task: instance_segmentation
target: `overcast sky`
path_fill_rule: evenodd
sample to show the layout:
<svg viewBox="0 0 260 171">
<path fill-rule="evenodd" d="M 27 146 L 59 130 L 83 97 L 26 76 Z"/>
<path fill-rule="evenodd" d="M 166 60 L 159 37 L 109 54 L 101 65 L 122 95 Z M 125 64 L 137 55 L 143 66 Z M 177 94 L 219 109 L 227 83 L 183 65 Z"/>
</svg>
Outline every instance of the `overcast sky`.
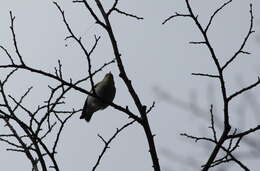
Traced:
<svg viewBox="0 0 260 171">
<path fill-rule="evenodd" d="M 199 170 L 199 166 L 206 161 L 210 147 L 181 137 L 180 133 L 185 132 L 196 135 L 211 135 L 208 129 L 210 122 L 204 119 L 200 119 L 189 111 L 166 101 L 159 96 L 158 91 L 165 91 L 169 95 L 180 100 L 196 102 L 204 110 L 208 111 L 211 103 L 215 106 L 219 115 L 222 110 L 221 106 L 220 89 L 216 81 L 205 78 L 191 76 L 191 72 L 215 73 L 216 69 L 206 48 L 202 46 L 190 45 L 188 41 L 200 41 L 202 37 L 191 19 L 185 18 L 179 18 L 164 25 L 160 24 L 165 18 L 177 12 L 183 13 L 187 12 L 184 0 L 144 1 L 133 0 L 129 1 L 120 0 L 118 5 L 120 9 L 145 18 L 140 21 L 114 13 L 111 19 L 126 70 L 143 103 L 149 106 L 155 100 L 156 106 L 150 116 L 152 130 L 156 135 L 155 140 L 162 168 L 172 170 Z M 60 14 L 52 1 L 26 0 L 28 1 L 9 0 L 1 3 L 0 10 L 0 44 L 6 47 L 14 54 L 10 29 L 10 22 L 9 11 L 11 10 L 16 17 L 15 22 L 15 29 L 20 50 L 27 64 L 49 72 L 53 72 L 59 58 L 62 62 L 65 78 L 76 80 L 83 77 L 87 74 L 87 61 L 78 45 L 71 40 L 63 41 L 68 34 Z M 260 31 L 259 11 L 260 1 L 250 1 L 235 0 L 224 9 L 215 19 L 209 31 L 209 37 L 222 64 L 239 48 L 248 31 L 250 18 L 249 9 L 249 3 L 253 2 L 253 8 L 255 19 L 254 34 L 250 38 L 245 48 L 252 55 L 241 55 L 230 67 L 226 72 L 228 89 L 229 94 L 238 89 L 255 81 L 259 75 L 260 67 L 259 55 L 260 51 L 256 36 Z M 79 116 L 74 116 L 69 122 L 64 130 L 59 146 L 57 158 L 62 171 L 69 171 L 74 170 L 81 171 L 91 169 L 103 147 L 103 143 L 96 135 L 100 134 L 106 138 L 110 137 L 116 129 L 128 121 L 127 116 L 110 107 L 105 110 L 96 113 L 89 124 L 79 119 Z M 152 165 L 145 136 L 143 130 L 136 124 L 121 133 L 113 143 L 103 159 L 98 170 L 103 171 L 123 170 L 128 171 L 145 171 L 152 170 Z M 82 38 L 88 49 L 93 44 L 94 34 L 101 36 L 101 41 L 92 58 L 94 69 L 113 58 L 112 48 L 104 31 L 97 25 L 83 6 L 72 2 L 59 0 L 60 6 L 65 10 L 65 14 L 75 33 Z M 48 97 L 47 85 L 54 84 L 52 80 L 40 77 L 31 73 L 22 72 L 9 82 L 8 92 L 18 97 L 26 91 L 29 86 L 34 86 L 31 96 L 27 99 L 26 103 L 33 108 Z M 98 82 L 107 72 L 112 71 L 115 78 L 117 92 L 114 102 L 123 106 L 128 105 L 131 110 L 137 111 L 122 80 L 118 76 L 118 70 L 116 65 L 111 65 L 95 77 L 93 81 Z M 1 170 L 30 170 L 30 163 L 26 160 L 24 155 L 5 151 L 5 146 L 0 145 L 0 156 Z M 226 1 L 208 1 L 199 0 L 191 3 L 195 13 L 199 15 L 199 20 L 205 26 L 212 12 Z M 256 121 L 253 112 L 249 110 L 245 113 L 240 112 L 240 116 L 231 116 L 232 127 L 240 127 L 240 117 L 244 119 L 245 129 L 256 125 L 260 120 Z M 67 97 L 67 103 L 66 108 L 81 108 L 87 95 L 73 91 Z M 191 168 L 177 159 L 166 156 L 165 151 L 170 151 L 180 158 L 187 158 L 196 159 L 198 163 Z M 259 159 L 243 160 L 253 171 L 259 169 Z M 245 99 L 239 98 L 231 107 L 231 112 L 238 113 L 239 107 Z M 7 62 L 6 57 L 0 51 L 1 63 Z M 89 90 L 89 82 L 84 82 L 80 86 Z M 108 9 L 111 4 L 106 0 L 105 5 Z M 234 163 L 233 168 L 228 170 L 238 170 Z M 259 93 L 259 89 L 254 89 L 254 93 Z M 242 151 L 248 149 L 241 147 Z M 259 136 L 258 132 L 253 136 Z"/>
</svg>

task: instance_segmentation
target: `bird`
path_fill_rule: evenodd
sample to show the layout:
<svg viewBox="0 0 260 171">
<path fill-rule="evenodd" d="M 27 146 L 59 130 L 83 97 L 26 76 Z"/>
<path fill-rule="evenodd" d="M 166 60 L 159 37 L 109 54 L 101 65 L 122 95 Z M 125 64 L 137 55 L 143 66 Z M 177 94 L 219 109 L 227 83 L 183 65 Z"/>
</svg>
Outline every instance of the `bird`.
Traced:
<svg viewBox="0 0 260 171">
<path fill-rule="evenodd" d="M 111 103 L 113 100 L 115 96 L 116 92 L 115 84 L 114 83 L 113 74 L 110 72 L 104 76 L 103 80 L 98 83 L 94 86 L 95 94 L 106 102 Z M 92 116 L 96 111 L 105 109 L 109 104 L 103 102 L 99 99 L 90 95 L 89 94 L 84 104 L 81 116 L 80 115 L 80 119 L 84 119 L 88 122 L 89 122 Z M 92 89 L 90 93 L 93 93 L 93 89 Z"/>
</svg>

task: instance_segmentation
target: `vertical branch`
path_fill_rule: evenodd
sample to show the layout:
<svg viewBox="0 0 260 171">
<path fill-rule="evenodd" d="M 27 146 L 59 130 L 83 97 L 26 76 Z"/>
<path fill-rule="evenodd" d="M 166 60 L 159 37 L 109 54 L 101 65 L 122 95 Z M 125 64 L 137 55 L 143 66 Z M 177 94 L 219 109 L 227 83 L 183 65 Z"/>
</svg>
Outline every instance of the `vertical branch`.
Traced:
<svg viewBox="0 0 260 171">
<path fill-rule="evenodd" d="M 5 94 L 3 85 L 1 82 L 1 94 L 4 100 L 5 105 L 9 113 L 9 115 L 8 117 L 12 119 L 17 122 L 17 123 L 28 136 L 33 143 L 34 147 L 35 147 L 35 151 L 37 155 L 39 158 L 43 171 L 47 171 L 47 168 L 44 159 L 43 159 L 41 151 L 35 139 L 31 134 L 26 125 L 22 121 L 17 118 L 13 112 Z M 9 129 L 14 133 L 16 132 L 11 125 L 10 125 L 8 120 L 5 120 L 7 125 L 9 125 Z M 18 141 L 22 144 L 20 145 L 24 146 L 25 144 L 17 134 Z M 33 157 L 28 154 L 30 153 L 26 153 L 28 157 L 29 155 L 30 157 L 31 158 Z"/>
<path fill-rule="evenodd" d="M 141 120 L 140 121 L 138 117 L 132 117 L 141 124 L 145 132 L 146 136 L 149 146 L 149 151 L 152 159 L 153 165 L 155 171 L 160 171 L 160 166 L 156 149 L 154 141 L 154 135 L 152 134 L 148 119 L 146 113 L 146 106 L 141 103 L 140 99 L 132 85 L 131 81 L 128 77 L 124 68 L 124 67 L 118 47 L 116 39 L 109 19 L 109 16 L 113 10 L 121 14 L 138 19 L 143 19 L 143 18 L 123 12 L 117 9 L 116 6 L 118 2 L 116 0 L 112 7 L 108 12 L 106 12 L 100 0 L 95 0 L 97 6 L 103 18 L 104 22 L 104 23 L 99 19 L 86 0 L 76 0 L 72 2 L 79 3 L 84 3 L 84 4 L 92 16 L 96 21 L 96 23 L 100 24 L 107 32 L 108 33 L 115 57 L 120 74 L 118 75 L 121 77 L 125 84 L 141 116 Z"/>
<path fill-rule="evenodd" d="M 229 107 L 227 97 L 225 82 L 223 72 L 221 66 L 213 48 L 210 43 L 206 32 L 201 25 L 197 18 L 197 16 L 195 16 L 190 5 L 189 0 L 185 0 L 189 13 L 191 17 L 195 23 L 201 33 L 210 52 L 212 58 L 218 71 L 219 79 L 221 87 L 222 96 L 224 105 L 224 128 L 221 136 L 218 142 L 212 152 L 202 171 L 207 171 L 210 167 L 212 162 L 213 162 L 217 155 L 222 145 L 225 141 L 228 134 L 231 129 L 231 127 L 229 121 Z"/>
<path fill-rule="evenodd" d="M 81 40 L 81 37 L 78 38 L 74 33 L 71 28 L 66 19 L 64 12 L 61 8 L 58 3 L 54 1 L 55 2 L 53 2 L 58 9 L 62 15 L 63 21 L 65 24 L 68 31 L 70 35 L 66 37 L 66 39 L 64 40 L 71 38 L 75 40 L 80 46 L 80 47 L 83 51 L 87 59 L 88 63 L 88 72 L 90 79 L 91 86 L 93 91 L 93 94 L 95 94 L 94 87 L 94 82 L 92 76 L 91 67 L 92 69 L 90 54 L 91 56 L 91 54 L 94 49 L 93 48 L 95 48 L 100 38 L 96 38 L 95 36 L 95 44 L 90 53 L 88 51 L 83 44 Z"/>
<path fill-rule="evenodd" d="M 252 4 L 250 4 L 250 15 L 251 17 L 249 30 L 241 46 L 237 52 L 222 66 L 221 66 L 213 47 L 210 42 L 208 38 L 207 33 L 208 29 L 217 13 L 223 9 L 227 5 L 233 1 L 230 0 L 225 3 L 214 12 L 209 21 L 205 29 L 202 26 L 198 20 L 198 16 L 195 16 L 191 7 L 189 0 L 185 0 L 187 8 L 189 13 L 187 14 L 183 14 L 175 13 L 175 15 L 169 17 L 162 23 L 164 24 L 170 20 L 177 17 L 190 17 L 194 22 L 203 37 L 204 41 L 191 43 L 196 44 L 206 44 L 209 51 L 217 69 L 218 73 L 217 75 L 203 74 L 196 74 L 196 75 L 212 77 L 218 78 L 221 86 L 221 91 L 223 102 L 224 126 L 222 134 L 219 139 L 217 139 L 215 130 L 212 109 L 211 112 L 211 128 L 213 132 L 213 138 L 214 138 L 213 142 L 215 142 L 215 146 L 206 163 L 203 167 L 202 171 L 207 171 L 211 167 L 213 167 L 218 164 L 223 163 L 224 160 L 220 159 L 221 160 L 215 160 L 218 154 L 224 143 L 228 139 L 231 128 L 229 118 L 229 102 L 235 97 L 255 87 L 260 84 L 260 80 L 259 79 L 254 83 L 228 96 L 227 93 L 227 87 L 226 89 L 224 74 L 223 75 L 224 70 L 240 53 L 249 54 L 249 52 L 243 51 L 244 46 L 247 41 L 249 36 L 255 31 L 252 30 L 253 26 Z M 254 129 L 246 131 L 246 133 L 251 133 L 259 129 L 256 126 Z M 231 153 L 233 150 L 228 149 L 227 153 Z M 232 144 L 232 140 L 230 140 L 230 145 Z M 234 133 L 236 135 L 240 135 L 235 133 Z M 198 139 L 195 137 L 196 141 Z M 243 168 L 245 167 L 240 166 Z"/>
<path fill-rule="evenodd" d="M 112 27 L 108 16 L 99 0 L 95 0 L 96 3 L 105 21 L 106 25 L 106 29 L 110 39 L 113 49 L 114 53 L 118 66 L 118 68 L 120 72 L 120 77 L 122 78 L 126 85 L 131 96 L 134 101 L 141 116 L 143 122 L 142 123 L 148 142 L 150 150 L 149 150 L 153 163 L 153 167 L 155 171 L 160 171 L 160 166 L 156 149 L 154 141 L 154 137 L 152 133 L 146 113 L 146 106 L 142 105 L 142 104 L 139 98 L 132 85 L 130 80 L 127 75 L 122 61 L 121 59 L 121 55 L 119 51 L 116 39 L 114 35 Z"/>
<path fill-rule="evenodd" d="M 13 42 L 16 52 L 16 53 L 18 56 L 22 65 L 26 65 L 25 64 L 19 51 L 16 39 L 16 37 L 14 29 L 14 22 L 15 18 L 12 14 L 12 11 L 10 11 L 11 24 L 10 28 L 12 33 L 13 38 Z M 13 61 L 12 62 L 13 64 Z"/>
</svg>

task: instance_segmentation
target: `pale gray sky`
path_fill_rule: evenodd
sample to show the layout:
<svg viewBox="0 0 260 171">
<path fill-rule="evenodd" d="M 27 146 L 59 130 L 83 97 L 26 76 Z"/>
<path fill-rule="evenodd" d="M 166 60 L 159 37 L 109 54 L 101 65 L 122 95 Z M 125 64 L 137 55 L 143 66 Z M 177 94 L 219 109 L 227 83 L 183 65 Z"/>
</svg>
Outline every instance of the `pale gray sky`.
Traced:
<svg viewBox="0 0 260 171">
<path fill-rule="evenodd" d="M 144 1 L 133 0 L 125 1 L 120 0 L 119 5 L 120 9 L 144 17 L 143 22 L 114 13 L 111 18 L 126 70 L 142 100 L 145 104 L 150 105 L 155 100 L 157 105 L 150 116 L 152 130 L 157 135 L 155 139 L 162 168 L 166 167 L 174 170 L 199 170 L 199 168 L 188 168 L 182 163 L 167 159 L 162 153 L 162 149 L 168 149 L 175 153 L 185 157 L 196 158 L 202 165 L 207 156 L 200 143 L 195 143 L 178 135 L 181 131 L 196 135 L 211 135 L 208 129 L 209 123 L 198 119 L 190 113 L 163 101 L 157 96 L 153 88 L 157 86 L 179 99 L 189 101 L 191 92 L 196 93 L 198 103 L 203 109 L 208 110 L 210 104 L 206 89 L 211 86 L 217 96 L 219 96 L 219 88 L 217 82 L 203 78 L 191 76 L 191 72 L 201 72 L 214 73 L 216 70 L 206 47 L 188 44 L 189 41 L 201 41 L 201 36 L 191 19 L 185 18 L 179 18 L 165 25 L 161 25 L 162 21 L 167 17 L 177 12 L 183 13 L 187 12 L 184 0 Z M 15 29 L 20 50 L 26 63 L 34 67 L 48 71 L 53 72 L 58 59 L 62 60 L 65 78 L 75 80 L 87 74 L 87 62 L 82 52 L 77 44 L 71 40 L 64 41 L 67 33 L 60 14 L 52 1 L 26 0 L 28 1 L 9 0 L 0 4 L 0 44 L 7 47 L 13 55 L 14 50 L 11 40 L 9 9 L 16 16 Z M 62 171 L 69 171 L 74 170 L 81 171 L 91 169 L 103 147 L 103 143 L 97 138 L 98 133 L 108 139 L 116 129 L 128 121 L 127 116 L 111 108 L 97 113 L 89 123 L 79 120 L 78 116 L 74 116 L 65 129 L 59 145 L 57 157 Z M 249 2 L 253 3 L 254 14 L 255 18 L 259 18 L 260 5 L 259 1 L 249 1 L 236 0 L 224 9 L 215 19 L 209 32 L 209 36 L 217 54 L 222 62 L 228 59 L 239 47 L 249 28 Z M 103 171 L 122 170 L 127 171 L 138 170 L 142 171 L 152 170 L 152 164 L 143 130 L 136 124 L 121 133 L 113 143 L 99 166 L 98 170 Z M 101 43 L 96 50 L 92 59 L 95 69 L 113 58 L 111 46 L 104 31 L 96 25 L 89 15 L 88 11 L 79 4 L 74 4 L 70 1 L 58 0 L 60 6 L 65 10 L 65 14 L 75 33 L 83 38 L 83 42 L 89 47 L 93 44 L 94 34 L 101 35 Z M 241 55 L 230 67 L 226 72 L 229 93 L 239 89 L 238 78 L 243 79 L 244 85 L 248 85 L 256 80 L 260 70 L 259 54 L 260 50 L 254 34 L 249 40 L 245 48 L 253 55 Z M 26 102 L 33 107 L 47 97 L 47 84 L 54 84 L 51 80 L 27 73 L 20 73 L 9 84 L 9 93 L 18 97 L 30 86 L 34 84 L 34 90 Z M 30 170 L 30 163 L 26 160 L 24 155 L 5 151 L 5 146 L 0 145 L 0 156 L 1 170 Z M 93 79 L 98 82 L 106 72 L 112 71 L 115 77 L 117 92 L 114 102 L 123 106 L 128 105 L 132 111 L 136 111 L 125 86 L 119 77 L 116 65 L 111 65 Z M 213 11 L 225 1 L 208 1 L 199 0 L 191 3 L 194 10 L 199 16 L 199 20 L 205 25 Z M 80 108 L 86 99 L 85 95 L 73 91 L 68 97 L 67 108 Z M 255 121 L 250 111 L 246 117 L 246 128 L 256 125 L 259 121 Z M 257 160 L 243 160 L 253 170 L 260 169 Z M 232 125 L 239 125 L 237 116 L 231 115 Z M 230 108 L 236 113 L 241 99 Z M 216 97 L 216 107 L 221 107 L 221 98 Z M 89 82 L 84 82 L 81 87 L 90 89 Z M 6 62 L 4 55 L 0 51 L 1 61 Z M 258 34 L 260 28 L 259 23 L 254 28 Z M 232 166 L 232 170 L 237 170 L 236 165 Z M 252 90 L 259 93 L 259 89 Z M 110 3 L 106 1 L 107 8 Z M 247 149 L 241 147 L 242 151 Z"/>
</svg>

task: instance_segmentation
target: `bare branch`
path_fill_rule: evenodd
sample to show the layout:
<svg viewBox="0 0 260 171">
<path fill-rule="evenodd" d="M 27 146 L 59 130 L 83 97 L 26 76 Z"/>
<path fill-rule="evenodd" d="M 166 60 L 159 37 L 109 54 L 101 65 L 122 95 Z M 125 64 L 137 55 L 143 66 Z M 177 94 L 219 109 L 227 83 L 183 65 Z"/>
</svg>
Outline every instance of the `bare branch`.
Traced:
<svg viewBox="0 0 260 171">
<path fill-rule="evenodd" d="M 202 140 L 214 143 L 214 144 L 218 144 L 218 142 L 212 139 L 205 137 L 198 137 L 194 136 L 184 133 L 183 133 L 179 135 L 195 140 L 195 142 L 197 142 L 201 140 Z M 230 156 L 233 161 L 237 163 L 240 167 L 247 171 L 250 171 L 244 164 L 233 156 L 229 150 L 222 146 L 220 146 L 221 149 L 226 152 L 228 156 Z M 221 162 L 215 165 L 213 164 L 214 162 L 214 160 L 211 164 L 210 162 L 210 166 L 207 166 L 207 162 L 205 165 L 202 165 L 203 168 L 202 171 L 206 166 L 210 168 L 211 167 L 213 167 L 219 164 L 221 164 Z M 222 162 L 226 162 L 224 161 L 222 160 Z"/>
<path fill-rule="evenodd" d="M 98 38 L 95 34 L 94 39 L 95 37 L 95 42 L 90 51 L 89 50 L 89 55 L 91 55 L 95 49 L 97 45 L 99 40 L 100 40 L 101 37 L 99 35 Z"/>
<path fill-rule="evenodd" d="M 92 171 L 95 171 L 98 166 L 99 165 L 101 160 L 112 141 L 116 138 L 119 133 L 123 131 L 123 130 L 131 125 L 136 121 L 134 120 L 130 122 L 128 122 L 128 123 L 124 125 L 120 128 L 119 129 L 117 128 L 115 133 L 111 136 L 111 138 L 107 141 L 100 135 L 97 136 L 103 141 L 103 142 L 105 146 L 104 147 L 95 164 L 93 168 L 92 167 Z"/>
<path fill-rule="evenodd" d="M 150 113 L 155 106 L 155 102 L 152 103 L 152 104 L 146 112 L 147 114 Z"/>
<path fill-rule="evenodd" d="M 62 83 L 63 84 L 72 88 L 83 93 L 90 95 L 96 98 L 97 98 L 103 102 L 108 104 L 118 110 L 123 112 L 129 116 L 129 117 L 134 119 L 135 120 L 140 123 L 142 123 L 141 119 L 130 111 L 130 110 L 116 104 L 112 103 L 110 103 L 91 93 L 82 88 L 79 87 L 72 83 L 61 79 L 55 75 L 54 75 L 50 73 L 45 72 L 41 70 L 35 69 L 28 66 L 16 65 L 0 65 L 0 68 L 17 68 L 22 69 L 36 73 L 46 77 L 51 78 Z"/>
<path fill-rule="evenodd" d="M 18 104 L 14 107 L 13 111 L 15 111 L 23 101 L 25 97 L 29 94 L 33 87 L 32 86 L 29 88 L 28 89 L 20 99 L 17 103 Z M 13 99 L 14 99 L 14 98 L 13 97 Z M 16 102 L 16 101 L 15 100 L 15 102 Z"/>
<path fill-rule="evenodd" d="M 228 139 L 239 138 L 243 137 L 251 133 L 253 133 L 259 130 L 260 130 L 260 125 L 259 125 L 254 128 L 252 128 L 248 130 L 237 134 L 231 135 L 230 135 L 227 137 Z"/>
<path fill-rule="evenodd" d="M 193 17 L 189 14 L 181 14 L 177 12 L 175 12 L 175 14 L 169 17 L 162 22 L 163 25 L 166 24 L 166 23 L 174 18 L 179 17 L 191 17 L 191 18 Z"/>
<path fill-rule="evenodd" d="M 72 113 L 66 117 L 63 121 L 60 121 L 61 126 L 60 127 L 56 136 L 56 137 L 52 150 L 53 155 L 56 151 L 56 148 L 58 144 L 61 134 L 66 122 L 77 112 L 79 111 L 72 111 L 74 112 L 70 112 Z M 56 114 L 55 115 L 58 119 L 58 115 Z"/>
<path fill-rule="evenodd" d="M 23 149 L 23 147 L 14 143 L 9 140 L 2 138 L 0 138 L 0 141 L 4 142 L 10 145 L 19 149 Z"/>
<path fill-rule="evenodd" d="M 233 98 L 251 89 L 259 85 L 260 83 L 260 78 L 258 78 L 258 80 L 254 83 L 244 88 L 243 88 L 240 90 L 234 93 L 227 98 L 228 101 L 232 100 Z"/>
<path fill-rule="evenodd" d="M 204 41 L 192 41 L 188 43 L 192 44 L 196 44 L 194 45 L 199 44 L 199 45 L 202 44 L 202 45 L 207 43 Z"/>
<path fill-rule="evenodd" d="M 218 141 L 216 132 L 215 127 L 214 117 L 213 110 L 213 105 L 211 105 L 210 109 L 211 123 L 210 129 L 211 129 L 213 133 L 213 137 L 216 142 Z"/>
<path fill-rule="evenodd" d="M 179 135 L 195 140 L 193 141 L 197 142 L 201 140 L 204 140 L 212 142 L 216 142 L 214 140 L 206 137 L 198 137 L 190 135 L 186 133 L 182 133 Z"/>
<path fill-rule="evenodd" d="M 120 0 L 115 0 L 112 6 L 108 12 L 107 11 L 107 16 L 109 16 L 115 9 L 119 1 Z"/>
<path fill-rule="evenodd" d="M 163 23 L 163 24 L 175 17 L 188 17 L 192 18 L 202 35 L 204 39 L 204 41 L 198 42 L 191 42 L 194 44 L 206 44 L 210 52 L 212 58 L 218 71 L 218 75 L 213 75 L 198 73 L 194 73 L 195 75 L 219 78 L 222 96 L 224 104 L 223 108 L 224 112 L 224 128 L 222 134 L 218 140 L 219 141 L 214 140 L 215 144 L 215 146 L 207 161 L 202 170 L 202 171 L 206 171 L 211 167 L 214 162 L 217 155 L 222 147 L 222 144 L 226 141 L 231 128 L 229 121 L 229 106 L 228 102 L 234 97 L 254 87 L 259 84 L 259 81 L 235 93 L 228 97 L 227 94 L 226 86 L 223 71 L 226 66 L 234 60 L 239 53 L 249 54 L 249 52 L 243 51 L 243 49 L 248 38 L 251 33 L 253 33 L 252 29 L 253 25 L 252 3 L 251 5 L 250 3 L 250 9 L 251 21 L 249 31 L 245 39 L 237 53 L 222 67 L 221 66 L 219 60 L 216 55 L 214 49 L 209 40 L 207 34 L 207 32 L 216 14 L 232 1 L 231 0 L 225 3 L 219 8 L 214 12 L 210 19 L 208 24 L 205 29 L 203 28 L 201 24 L 198 20 L 198 16 L 194 14 L 194 13 L 191 7 L 189 0 L 185 0 L 187 8 L 189 12 L 189 14 L 180 14 L 176 13 L 176 14 L 166 19 Z M 187 136 L 190 138 L 192 138 L 196 140 L 196 141 L 199 140 L 198 137 Z M 211 140 L 205 137 L 204 139 L 204 137 L 200 139 L 209 140 Z M 213 135 L 215 140 L 216 139 L 216 135 Z M 220 162 L 223 160 L 219 160 Z M 188 135 L 183 134 L 186 136 Z M 215 121 L 210 121 L 213 122 Z"/>
<path fill-rule="evenodd" d="M 76 3 L 83 3 L 90 13 L 95 20 L 97 24 L 101 25 L 104 29 L 107 29 L 106 23 L 105 25 L 98 17 L 92 9 L 86 0 L 75 0 L 71 2 Z"/>
<path fill-rule="evenodd" d="M 127 75 L 122 61 L 120 52 L 117 43 L 117 41 L 113 32 L 113 29 L 110 22 L 109 18 L 106 13 L 100 0 L 95 0 L 96 4 L 104 19 L 106 24 L 106 30 L 109 36 L 112 46 L 113 50 L 117 63 L 118 68 L 120 72 L 120 74 L 119 75 L 124 82 L 136 106 L 141 117 L 140 122 L 135 117 L 134 119 L 142 125 L 148 142 L 150 155 L 152 159 L 154 171 L 161 171 L 160 166 L 156 149 L 154 141 L 154 137 L 151 130 L 147 116 L 146 111 L 146 106 L 142 104 L 142 103 L 133 86 L 132 85 L 131 81 L 128 77 Z"/>
<path fill-rule="evenodd" d="M 19 136 L 17 132 L 9 122 L 9 120 L 7 119 L 3 120 L 5 121 L 6 125 L 10 130 L 15 137 L 16 139 L 20 144 L 22 148 L 22 149 L 26 155 L 26 156 L 31 162 L 33 166 L 33 164 L 34 159 L 32 155 L 32 154 L 29 149 Z M 11 145 L 17 148 L 15 145 L 9 144 Z M 18 150 L 20 150 L 19 148 Z M 44 168 L 43 169 L 44 171 Z"/>
<path fill-rule="evenodd" d="M 82 43 L 81 38 L 77 38 L 75 34 L 73 32 L 71 28 L 66 19 L 64 12 L 61 8 L 57 2 L 53 2 L 56 6 L 60 12 L 62 16 L 64 24 L 66 25 L 66 27 L 70 34 L 69 37 L 73 38 L 80 46 L 84 53 L 87 59 L 88 63 L 88 73 L 90 77 L 90 82 L 92 87 L 93 93 L 93 94 L 97 94 L 95 92 L 94 86 L 94 82 L 92 76 L 91 67 L 92 67 L 91 63 L 90 54 Z M 94 46 L 91 51 L 93 51 L 96 46 L 96 45 L 98 41 L 96 38 L 96 42 Z"/>
<path fill-rule="evenodd" d="M 25 64 L 23 60 L 22 56 L 19 51 L 18 47 L 15 33 L 14 28 L 14 22 L 15 18 L 12 14 L 12 11 L 10 11 L 11 26 L 10 27 L 12 33 L 13 39 L 13 45 L 14 43 L 16 53 L 19 58 L 22 65 L 26 65 Z M 13 65 L 13 62 L 11 59 L 12 63 Z"/>
<path fill-rule="evenodd" d="M 138 20 L 143 20 L 144 18 L 143 17 L 139 17 L 136 15 L 131 14 L 120 10 L 118 8 L 114 8 L 113 12 L 114 11 L 115 11 L 120 14 L 125 15 L 125 16 L 134 18 Z"/>
<path fill-rule="evenodd" d="M 192 75 L 198 76 L 202 76 L 212 78 L 219 78 L 219 75 L 206 74 L 202 73 L 192 73 Z"/>
<path fill-rule="evenodd" d="M 205 32 L 207 32 L 213 20 L 216 15 L 216 13 L 217 15 L 219 11 L 220 11 L 226 6 L 233 1 L 231 0 L 228 1 L 218 8 L 213 14 L 210 18 L 210 19 L 206 27 Z"/>
<path fill-rule="evenodd" d="M 7 49 L 2 46 L 0 46 L 0 47 L 6 54 L 10 60 L 13 65 L 14 63 L 14 62 L 11 55 L 10 54 Z"/>
<path fill-rule="evenodd" d="M 18 69 L 19 68 L 16 68 L 14 69 L 8 74 L 7 75 L 3 82 L 0 84 L 3 84 L 4 85 L 8 80 Z"/>
<path fill-rule="evenodd" d="M 42 171 L 47 171 L 48 163 L 46 162 L 51 162 L 50 168 L 54 168 L 56 171 L 60 170 L 55 158 L 56 148 L 65 124 L 73 115 L 82 110 L 58 110 L 57 106 L 65 103 L 65 95 L 71 88 L 97 98 L 106 103 L 106 101 L 98 97 L 95 93 L 91 93 L 78 86 L 78 84 L 88 79 L 90 80 L 92 88 L 94 87 L 94 83 L 92 77 L 106 66 L 114 62 L 115 60 L 106 63 L 96 71 L 92 72 L 91 69 L 91 61 L 90 57 L 97 45 L 100 37 L 95 36 L 95 40 L 94 44 L 90 50 L 87 50 L 83 44 L 80 37 L 75 35 L 66 19 L 64 12 L 58 4 L 57 2 L 52 2 L 55 4 L 62 16 L 63 21 L 69 33 L 69 34 L 65 39 L 71 38 L 75 40 L 83 51 L 84 52 L 88 62 L 88 76 L 75 82 L 73 82 L 70 78 L 69 81 L 64 80 L 62 66 L 60 60 L 58 60 L 58 65 L 55 69 L 54 74 L 25 65 L 23 58 L 18 49 L 16 37 L 14 29 L 14 20 L 15 18 L 10 11 L 11 23 L 10 29 L 11 28 L 13 40 L 13 44 L 21 64 L 15 64 L 13 58 L 5 48 L 1 46 L 9 58 L 11 64 L 0 65 L 0 68 L 7 69 L 15 69 L 10 73 L 9 73 L 5 81 L 0 83 L 0 92 L 4 100 L 3 104 L 0 104 L 1 109 L 0 111 L 1 115 L 0 119 L 4 119 L 12 134 L 11 135 L 16 138 L 19 144 L 16 146 L 12 143 L 13 148 L 8 148 L 9 151 L 21 152 L 26 154 L 31 161 L 33 170 L 38 170 L 37 164 L 39 160 Z M 32 88 L 29 88 L 22 97 L 18 98 L 5 94 L 3 88 L 9 77 L 18 69 L 38 74 L 56 81 L 57 85 L 53 86 L 49 86 L 50 90 L 50 95 L 43 105 L 39 105 L 35 111 L 30 111 L 23 103 L 24 98 L 27 96 Z M 104 152 L 105 152 L 112 140 L 124 129 L 135 122 L 137 122 L 145 128 L 145 131 L 149 139 L 150 152 L 152 155 L 153 161 L 157 160 L 154 165 L 156 171 L 160 171 L 160 168 L 153 140 L 153 136 L 151 132 L 146 114 L 153 110 L 154 104 L 147 110 L 145 105 L 143 105 L 132 87 L 131 82 L 127 77 L 121 60 L 117 45 L 113 47 L 115 52 L 115 58 L 120 65 L 120 76 L 126 80 L 126 84 L 135 102 L 142 117 L 137 116 L 129 110 L 128 107 L 122 107 L 113 103 L 108 103 L 110 105 L 118 110 L 121 110 L 134 120 L 128 123 L 116 131 L 116 132 L 105 144 Z M 124 15 L 138 19 L 142 19 L 144 18 L 124 12 L 116 8 L 118 0 L 115 0 L 111 12 L 106 13 L 100 1 L 96 0 L 96 3 L 103 16 L 105 23 L 104 23 L 99 19 L 86 0 L 75 0 L 74 3 L 83 3 L 89 11 L 98 24 L 102 26 L 108 32 L 113 46 L 116 40 L 113 34 L 112 28 L 108 19 L 109 14 L 114 11 Z M 47 136 L 52 133 L 56 133 L 56 137 L 53 146 L 50 148 L 44 141 Z M 16 113 L 18 108 L 22 108 L 21 112 L 29 114 L 29 123 L 20 119 Z M 10 123 L 15 123 L 22 132 L 22 134 L 18 134 Z M 0 138 L 4 141 L 8 143 L 9 135 L 0 135 Z M 10 105 L 9 98 L 15 102 L 14 107 Z M 62 112 L 63 116 L 59 116 Z M 98 160 L 100 160 L 103 154 L 101 156 Z"/>
<path fill-rule="evenodd" d="M 254 20 L 252 19 L 254 19 L 252 9 L 252 4 L 250 4 L 250 25 L 249 30 L 240 47 L 236 53 L 223 65 L 222 70 L 223 70 L 234 60 L 235 60 L 240 53 L 247 54 L 251 54 L 248 52 L 243 51 L 244 47 L 246 44 L 246 43 L 248 40 L 251 34 L 255 32 L 256 31 L 251 30 L 253 29 Z"/>
</svg>

